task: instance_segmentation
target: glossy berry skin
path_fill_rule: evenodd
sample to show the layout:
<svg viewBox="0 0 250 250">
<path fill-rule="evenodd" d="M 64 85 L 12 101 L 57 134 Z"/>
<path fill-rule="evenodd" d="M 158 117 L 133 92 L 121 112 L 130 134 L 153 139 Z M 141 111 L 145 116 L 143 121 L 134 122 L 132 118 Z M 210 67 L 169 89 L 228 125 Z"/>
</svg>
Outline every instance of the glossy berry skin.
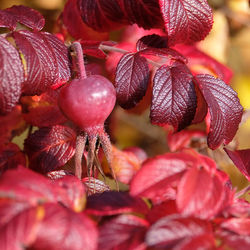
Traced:
<svg viewBox="0 0 250 250">
<path fill-rule="evenodd" d="M 107 118 L 113 109 L 116 101 L 116 94 L 115 89 L 112 83 L 106 78 L 100 75 L 93 75 L 83 79 L 75 79 L 70 83 L 61 89 L 59 97 L 59 106 L 67 118 L 72 121 L 77 125 L 84 131 L 91 134 L 98 133 L 98 131 L 103 129 L 104 122 Z"/>
</svg>

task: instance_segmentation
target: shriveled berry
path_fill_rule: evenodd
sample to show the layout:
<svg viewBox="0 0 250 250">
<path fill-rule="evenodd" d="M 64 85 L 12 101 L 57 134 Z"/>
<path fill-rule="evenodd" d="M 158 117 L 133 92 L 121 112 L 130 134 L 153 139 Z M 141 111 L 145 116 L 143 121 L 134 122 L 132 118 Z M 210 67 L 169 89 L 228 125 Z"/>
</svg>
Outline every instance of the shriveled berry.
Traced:
<svg viewBox="0 0 250 250">
<path fill-rule="evenodd" d="M 72 121 L 77 125 L 86 132 L 96 130 L 97 132 L 99 128 L 103 128 L 104 121 L 105 121 L 113 109 L 116 101 L 116 94 L 115 89 L 112 83 L 106 78 L 100 75 L 93 75 L 83 79 L 75 79 L 61 90 L 59 98 L 59 106 L 66 117 Z"/>
</svg>

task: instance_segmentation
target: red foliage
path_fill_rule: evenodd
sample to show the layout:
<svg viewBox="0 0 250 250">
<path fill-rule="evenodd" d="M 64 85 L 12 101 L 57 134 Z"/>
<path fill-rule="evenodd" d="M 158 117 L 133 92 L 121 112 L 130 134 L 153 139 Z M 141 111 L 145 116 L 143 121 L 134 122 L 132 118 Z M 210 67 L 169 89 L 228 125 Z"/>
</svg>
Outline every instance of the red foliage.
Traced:
<svg viewBox="0 0 250 250">
<path fill-rule="evenodd" d="M 62 34 L 55 35 L 40 31 L 44 26 L 45 20 L 39 12 L 23 6 L 16 6 L 0 11 L 0 26 L 10 30 L 0 35 L 0 169 L 0 249 L 84 249 L 88 250 L 107 249 L 131 250 L 158 249 L 250 249 L 250 205 L 246 200 L 237 198 L 249 190 L 249 186 L 236 194 L 228 176 L 220 170 L 214 160 L 187 147 L 192 146 L 193 139 L 198 138 L 202 142 L 195 147 L 203 153 L 205 132 L 197 130 L 178 131 L 192 124 L 201 122 L 206 118 L 208 125 L 208 145 L 212 150 L 232 140 L 238 128 L 242 114 L 242 107 L 236 94 L 228 84 L 233 73 L 226 67 L 197 49 L 193 44 L 205 38 L 212 26 L 212 12 L 206 1 L 188 0 L 68 0 L 57 24 Z M 151 122 L 168 129 L 172 126 L 175 130 L 168 133 L 169 148 L 176 153 L 167 153 L 149 158 L 142 149 L 134 147 L 122 151 L 112 146 L 103 127 L 104 121 L 111 112 L 116 96 L 120 107 L 137 109 L 137 114 L 151 104 L 150 113 Z M 237 167 L 250 181 L 249 150 L 225 150 Z M 107 89 L 100 91 L 104 81 L 97 82 L 96 88 L 92 81 L 103 78 L 100 60 L 104 61 L 117 92 L 109 82 L 113 96 L 107 95 Z M 73 78 L 80 75 L 87 85 L 70 93 L 66 104 L 60 86 L 72 79 L 66 86 L 78 86 L 79 81 Z M 39 127 L 33 134 L 31 126 L 22 150 L 11 141 L 13 137 L 23 132 L 27 125 Z M 117 181 L 122 182 L 122 191 L 114 191 L 107 185 L 105 174 L 109 174 Z M 78 50 L 72 51 L 64 44 L 63 39 L 71 39 L 69 35 L 80 41 Z M 117 42 L 107 41 L 110 31 L 124 27 L 121 36 L 117 33 Z M 60 106 L 72 121 L 68 121 L 62 114 L 58 105 L 58 94 L 60 90 Z M 87 73 L 86 77 L 81 46 L 88 62 Z M 98 152 L 104 153 L 107 161 L 103 161 Z M 97 169 L 103 177 L 103 181 L 98 178 Z M 148 30 L 141 29 L 130 24 L 135 24 Z M 81 104 L 75 109 L 76 102 Z M 75 153 L 75 162 L 71 160 Z M 78 168 L 73 169 L 74 162 Z M 81 160 L 86 156 L 86 162 Z M 87 166 L 87 171 L 81 170 Z"/>
</svg>

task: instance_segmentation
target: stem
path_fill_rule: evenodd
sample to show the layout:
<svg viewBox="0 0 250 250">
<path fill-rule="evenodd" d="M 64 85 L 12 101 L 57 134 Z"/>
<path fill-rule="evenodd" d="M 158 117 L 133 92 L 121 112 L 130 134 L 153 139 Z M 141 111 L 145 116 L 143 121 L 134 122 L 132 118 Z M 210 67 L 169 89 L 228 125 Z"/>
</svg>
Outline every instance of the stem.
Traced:
<svg viewBox="0 0 250 250">
<path fill-rule="evenodd" d="M 78 177 L 81 181 L 82 171 L 82 158 L 84 151 L 85 146 L 87 138 L 87 135 L 84 133 L 80 133 L 77 137 L 76 143 L 75 160 L 75 173 L 76 177 Z"/>
<path fill-rule="evenodd" d="M 112 52 L 117 52 L 123 54 L 130 53 L 129 51 L 125 50 L 112 46 L 111 46 L 100 44 L 99 47 L 100 50 Z M 147 58 L 146 59 L 148 62 L 149 63 L 153 66 L 157 67 L 158 68 L 162 66 L 162 64 L 158 63 Z"/>
<path fill-rule="evenodd" d="M 87 77 L 85 68 L 84 61 L 83 52 L 81 44 L 78 42 L 74 42 L 70 47 L 73 49 L 76 55 L 76 63 L 78 67 L 78 72 L 80 76 L 80 79 L 85 79 Z"/>
</svg>

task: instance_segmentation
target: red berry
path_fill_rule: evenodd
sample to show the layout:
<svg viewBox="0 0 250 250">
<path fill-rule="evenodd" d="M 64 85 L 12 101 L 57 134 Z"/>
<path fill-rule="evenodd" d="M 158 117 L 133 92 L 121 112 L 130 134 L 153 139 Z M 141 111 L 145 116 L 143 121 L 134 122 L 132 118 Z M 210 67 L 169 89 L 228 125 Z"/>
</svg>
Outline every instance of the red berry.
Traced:
<svg viewBox="0 0 250 250">
<path fill-rule="evenodd" d="M 115 89 L 112 83 L 106 78 L 100 75 L 93 75 L 83 79 L 75 79 L 69 84 L 62 89 L 59 96 L 59 106 L 64 114 L 84 131 L 98 131 L 98 129 L 102 129 L 104 122 L 107 118 L 113 109 L 116 101 L 116 94 Z"/>
</svg>

